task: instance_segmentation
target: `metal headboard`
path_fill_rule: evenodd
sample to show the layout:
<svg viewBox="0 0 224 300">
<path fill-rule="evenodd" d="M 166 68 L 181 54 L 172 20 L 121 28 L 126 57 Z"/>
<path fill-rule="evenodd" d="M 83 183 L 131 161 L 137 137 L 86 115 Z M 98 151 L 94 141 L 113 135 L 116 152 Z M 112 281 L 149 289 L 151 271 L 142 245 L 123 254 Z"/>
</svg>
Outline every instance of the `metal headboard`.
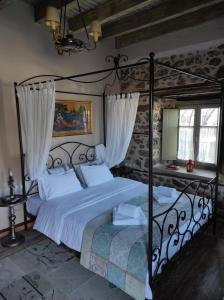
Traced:
<svg viewBox="0 0 224 300">
<path fill-rule="evenodd" d="M 47 169 L 51 169 L 59 167 L 63 165 L 64 164 L 68 164 L 70 165 L 77 164 L 94 161 L 95 159 L 95 145 L 91 146 L 83 143 L 72 141 L 68 141 L 70 142 L 65 142 L 55 146 L 50 150 L 47 166 Z M 38 189 L 37 182 L 35 179 L 34 181 L 30 180 L 29 176 L 27 175 L 25 176 L 26 190 L 26 195 L 29 196 L 33 195 L 38 194 Z"/>
</svg>

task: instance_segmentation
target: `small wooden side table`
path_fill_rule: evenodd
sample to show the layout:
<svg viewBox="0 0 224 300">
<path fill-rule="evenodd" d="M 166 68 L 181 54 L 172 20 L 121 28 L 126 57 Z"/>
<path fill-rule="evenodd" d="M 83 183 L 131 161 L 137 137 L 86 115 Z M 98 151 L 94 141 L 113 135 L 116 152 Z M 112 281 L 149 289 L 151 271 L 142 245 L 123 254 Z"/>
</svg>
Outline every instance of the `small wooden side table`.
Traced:
<svg viewBox="0 0 224 300">
<path fill-rule="evenodd" d="M 20 205 L 25 203 L 27 199 L 24 197 L 20 195 L 15 195 L 14 198 L 13 203 L 11 200 L 10 202 L 10 197 L 6 197 L 0 198 L 0 207 L 8 207 L 9 209 L 9 218 L 10 228 L 9 235 L 5 237 L 1 240 L 1 243 L 3 247 L 15 247 L 21 244 L 25 241 L 25 237 L 21 234 L 20 233 L 16 233 L 15 228 L 15 222 L 16 218 L 15 211 L 15 206 Z"/>
</svg>

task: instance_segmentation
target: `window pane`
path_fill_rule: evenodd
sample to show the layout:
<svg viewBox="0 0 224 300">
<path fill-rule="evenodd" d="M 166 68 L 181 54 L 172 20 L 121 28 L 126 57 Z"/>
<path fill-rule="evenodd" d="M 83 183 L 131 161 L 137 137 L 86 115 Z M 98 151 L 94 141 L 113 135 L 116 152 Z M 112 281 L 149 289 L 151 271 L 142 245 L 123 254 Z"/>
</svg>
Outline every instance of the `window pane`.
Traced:
<svg viewBox="0 0 224 300">
<path fill-rule="evenodd" d="M 201 128 L 200 130 L 199 149 L 199 154 L 198 161 L 200 162 L 213 163 L 213 164 L 216 163 L 217 151 L 217 138 L 218 128 Z"/>
<path fill-rule="evenodd" d="M 179 138 L 178 155 L 178 159 L 185 160 L 194 159 L 194 155 L 193 138 L 193 128 L 179 128 Z"/>
<path fill-rule="evenodd" d="M 201 109 L 201 126 L 218 126 L 219 112 L 219 108 L 204 108 L 206 109 Z"/>
<path fill-rule="evenodd" d="M 180 114 L 179 125 L 182 126 L 194 126 L 194 118 L 195 110 L 193 109 L 182 109 L 180 110 Z"/>
</svg>

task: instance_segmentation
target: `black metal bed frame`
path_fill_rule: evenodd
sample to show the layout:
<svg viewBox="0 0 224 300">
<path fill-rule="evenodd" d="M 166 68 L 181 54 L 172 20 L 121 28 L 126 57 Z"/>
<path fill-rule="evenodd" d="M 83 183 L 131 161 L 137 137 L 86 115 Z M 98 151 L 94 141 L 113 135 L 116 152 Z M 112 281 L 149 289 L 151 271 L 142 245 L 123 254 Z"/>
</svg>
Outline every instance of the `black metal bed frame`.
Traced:
<svg viewBox="0 0 224 300">
<path fill-rule="evenodd" d="M 74 165 L 89 162 L 95 161 L 95 146 L 88 145 L 80 142 L 68 141 L 55 146 L 51 148 L 49 154 L 48 158 L 47 169 L 53 169 L 67 164 L 69 167 L 74 168 Z M 38 194 L 38 185 L 36 180 L 31 180 L 28 175 L 25 175 L 25 188 L 26 198 L 33 195 Z M 25 217 L 27 214 L 25 211 Z"/>
<path fill-rule="evenodd" d="M 14 83 L 17 113 L 19 141 L 20 146 L 21 162 L 22 191 L 24 196 L 31 193 L 32 189 L 26 190 L 26 180 L 29 180 L 25 174 L 25 155 L 23 149 L 19 103 L 16 88 L 16 86 L 26 84 L 30 85 L 29 81 L 39 78 L 48 78 L 40 82 L 43 83 L 50 79 L 56 82 L 66 80 L 87 84 L 102 81 L 114 75 L 113 83 L 105 85 L 104 91 L 102 95 L 98 94 L 75 92 L 57 90 L 55 92 L 98 97 L 102 97 L 103 102 L 104 144 L 106 140 L 105 129 L 106 125 L 105 110 L 105 102 L 106 88 L 112 85 L 117 78 L 120 81 L 126 78 L 130 78 L 134 80 L 147 82 L 149 86 L 147 93 L 149 98 L 149 122 L 148 126 L 149 132 L 149 156 L 148 183 L 149 187 L 148 198 L 148 260 L 149 284 L 152 287 L 163 266 L 165 266 L 172 258 L 169 253 L 172 246 L 179 247 L 179 250 L 184 249 L 185 241 L 190 239 L 202 226 L 208 219 L 212 219 L 213 223 L 213 233 L 216 234 L 216 225 L 218 185 L 218 179 L 221 163 L 221 146 L 224 142 L 221 138 L 221 133 L 224 128 L 223 119 L 224 121 L 224 84 L 217 79 L 198 74 L 192 73 L 155 60 L 153 52 L 148 57 L 144 57 L 133 64 L 122 64 L 128 60 L 127 55 L 109 56 L 106 58 L 107 62 L 113 62 L 113 66 L 109 68 L 95 71 L 68 76 L 48 75 L 40 75 L 31 77 L 19 83 Z M 216 177 L 213 181 L 206 183 L 199 181 L 194 181 L 188 185 L 174 203 L 165 211 L 161 214 L 157 215 L 153 215 L 153 172 L 152 168 L 153 164 L 153 114 L 154 92 L 154 84 L 156 80 L 162 79 L 165 77 L 155 78 L 155 65 L 175 71 L 165 78 L 173 77 L 180 73 L 200 79 L 204 81 L 213 83 L 221 87 L 221 94 L 220 98 L 221 104 L 218 148 Z M 89 146 L 78 142 L 70 154 L 63 146 L 76 142 L 69 142 L 58 145 L 52 148 L 49 156 L 50 160 L 49 167 L 54 167 L 63 163 L 60 158 L 54 158 L 52 153 L 60 148 L 67 156 L 69 162 L 73 164 L 73 158 L 76 152 L 81 146 L 85 146 L 87 150 L 79 156 L 81 161 L 89 160 L 93 159 L 94 155 L 88 156 L 89 151 L 95 146 Z M 139 67 L 142 65 L 147 65 L 149 78 L 145 80 L 131 77 L 125 70 Z M 176 208 L 181 199 L 181 195 L 185 195 L 189 201 L 190 211 L 190 215 L 187 216 L 187 211 L 181 211 Z M 83 81 L 79 78 L 107 73 L 106 75 L 99 79 L 88 81 Z M 153 233 L 155 229 L 160 235 L 160 242 L 159 246 L 154 247 L 153 242 Z M 165 259 L 162 255 L 162 247 L 165 231 L 168 236 L 168 240 L 165 251 Z M 193 184 L 195 188 L 195 192 L 192 199 L 187 191 Z M 174 213 L 176 222 L 169 224 L 169 215 Z M 195 219 L 194 211 L 196 207 L 200 213 L 199 219 Z M 188 222 L 186 228 L 182 231 L 181 226 L 184 222 Z M 156 267 L 153 271 L 153 263 L 158 262 Z M 197 194 L 201 198 L 196 202 Z M 26 214 L 24 206 L 24 219 Z M 32 82 L 34 84 L 39 82 Z M 168 221 L 167 227 L 165 226 Z"/>
</svg>

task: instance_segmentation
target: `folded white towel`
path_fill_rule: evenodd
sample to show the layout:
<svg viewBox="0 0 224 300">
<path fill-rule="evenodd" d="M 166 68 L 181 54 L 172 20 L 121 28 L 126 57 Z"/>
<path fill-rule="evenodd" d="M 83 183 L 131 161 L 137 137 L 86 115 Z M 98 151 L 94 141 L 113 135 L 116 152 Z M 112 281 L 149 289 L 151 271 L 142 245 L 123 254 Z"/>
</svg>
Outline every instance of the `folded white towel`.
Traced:
<svg viewBox="0 0 224 300">
<path fill-rule="evenodd" d="M 118 207 L 118 214 L 134 218 L 138 218 L 139 217 L 141 212 L 141 208 L 134 205 L 128 204 L 127 204 L 123 203 L 125 204 L 120 204 Z"/>
<path fill-rule="evenodd" d="M 131 226 L 136 225 L 145 225 L 147 224 L 147 220 L 143 212 L 140 207 L 140 216 L 138 218 L 134 218 L 119 214 L 118 211 L 118 207 L 113 209 L 113 225 L 122 226 L 127 225 Z"/>
<path fill-rule="evenodd" d="M 159 194 L 156 192 L 154 192 L 153 195 L 154 200 L 156 200 L 159 204 L 163 204 L 174 203 L 176 201 L 177 197 L 169 197 Z"/>
<path fill-rule="evenodd" d="M 160 195 L 162 195 L 168 197 L 177 197 L 177 193 L 175 188 L 172 188 L 164 186 L 159 186 L 156 188 L 156 192 Z"/>
</svg>

